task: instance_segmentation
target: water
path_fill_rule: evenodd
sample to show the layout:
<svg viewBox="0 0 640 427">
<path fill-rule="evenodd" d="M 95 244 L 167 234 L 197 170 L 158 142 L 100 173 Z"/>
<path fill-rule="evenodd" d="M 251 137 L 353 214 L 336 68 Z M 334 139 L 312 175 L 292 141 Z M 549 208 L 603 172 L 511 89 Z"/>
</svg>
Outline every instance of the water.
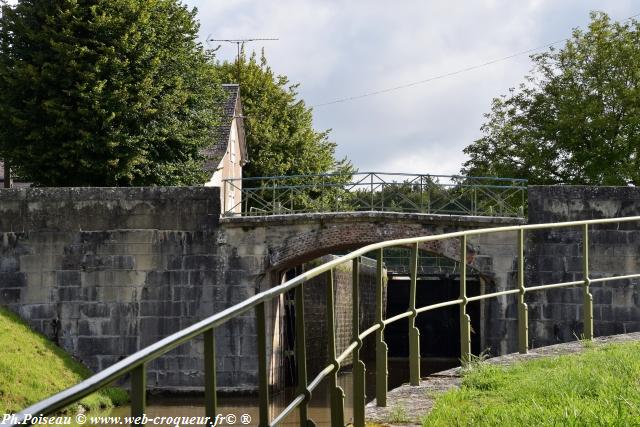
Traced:
<svg viewBox="0 0 640 427">
<path fill-rule="evenodd" d="M 204 417 L 204 402 L 202 396 L 158 397 L 149 396 L 146 414 L 149 418 L 160 417 Z M 258 426 L 258 396 L 220 396 L 218 400 L 218 413 L 227 416 L 231 414 L 235 417 L 235 422 L 231 424 L 230 420 L 226 420 L 218 425 Z M 328 386 L 328 382 L 326 378 L 314 392 L 309 407 L 309 415 L 318 426 L 330 426 L 330 416 Z M 407 358 L 389 359 L 389 389 L 393 389 L 404 383 L 408 382 L 409 371 Z M 339 375 L 338 382 L 345 392 L 345 422 L 350 422 L 353 416 L 352 391 L 353 378 L 351 372 L 344 372 Z M 450 358 L 422 359 L 421 372 L 423 376 L 453 367 L 458 364 L 458 360 Z M 270 414 L 272 419 L 288 405 L 294 396 L 293 388 L 289 388 L 270 397 Z M 375 391 L 375 373 L 372 366 L 367 366 L 366 386 L 367 402 L 371 401 L 374 397 Z M 100 414 L 87 414 L 88 418 L 92 416 L 126 417 L 130 415 L 130 406 L 122 406 Z M 298 416 L 297 410 L 279 425 L 288 426 L 298 426 Z M 122 424 L 117 422 L 93 424 L 86 422 L 83 426 L 97 427 L 102 426 L 117 426 Z M 154 424 L 150 422 L 146 425 L 176 425 L 166 423 Z M 189 424 L 195 426 L 200 426 L 204 424 Z M 188 425 L 181 423 L 178 425 L 183 426 Z"/>
</svg>

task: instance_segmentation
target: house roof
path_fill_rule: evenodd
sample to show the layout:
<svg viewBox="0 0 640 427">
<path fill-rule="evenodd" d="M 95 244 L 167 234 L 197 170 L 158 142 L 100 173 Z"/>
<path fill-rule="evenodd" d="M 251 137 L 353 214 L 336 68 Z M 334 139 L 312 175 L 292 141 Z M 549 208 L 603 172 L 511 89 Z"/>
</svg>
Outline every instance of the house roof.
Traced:
<svg viewBox="0 0 640 427">
<path fill-rule="evenodd" d="M 242 108 L 240 100 L 240 89 L 238 84 L 223 84 L 222 86 L 225 93 L 225 97 L 221 106 L 221 117 L 220 124 L 214 129 L 213 136 L 214 136 L 212 145 L 202 150 L 202 154 L 206 157 L 204 169 L 209 172 L 214 172 L 227 149 L 230 134 L 233 123 L 235 117 L 239 122 L 240 135 L 238 136 L 240 144 L 242 161 L 246 162 L 247 158 L 242 117 Z"/>
</svg>

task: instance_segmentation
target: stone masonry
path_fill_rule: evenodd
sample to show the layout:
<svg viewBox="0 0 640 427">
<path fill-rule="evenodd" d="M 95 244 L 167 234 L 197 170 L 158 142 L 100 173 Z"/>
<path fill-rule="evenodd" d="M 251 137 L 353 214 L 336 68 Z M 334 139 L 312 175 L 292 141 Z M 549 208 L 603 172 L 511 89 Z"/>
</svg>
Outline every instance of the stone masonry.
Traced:
<svg viewBox="0 0 640 427">
<path fill-rule="evenodd" d="M 256 289 L 245 287 L 230 279 L 238 267 L 233 259 L 222 257 L 219 243 L 219 197 L 217 188 L 100 188 L 42 189 L 0 190 L 0 303 L 15 311 L 35 329 L 47 336 L 95 371 L 103 369 L 131 353 L 253 294 Z M 217 331 L 219 384 L 224 389 L 251 389 L 255 383 L 257 365 L 254 320 L 244 316 Z M 202 388 L 202 343 L 196 341 L 182 346 L 148 366 L 149 389 L 189 390 Z"/>
<path fill-rule="evenodd" d="M 625 187 L 602 187 L 554 186 L 554 187 L 529 187 L 529 223 L 540 223 L 640 215 L 640 189 Z M 527 283 L 533 285 L 583 280 L 582 231 L 578 226 L 559 229 L 538 231 L 530 233 L 527 240 L 526 257 L 528 266 Z M 535 347 L 574 340 L 583 333 L 583 296 L 581 287 L 538 292 L 529 296 L 530 339 Z M 630 222 L 591 227 L 589 235 L 590 278 L 595 278 L 636 273 L 640 272 L 640 223 Z M 594 335 L 599 336 L 640 331 L 640 282 L 636 279 L 594 284 L 590 286 L 594 304 Z"/>
<path fill-rule="evenodd" d="M 220 218 L 218 188 L 109 188 L 12 189 L 0 191 L 0 304 L 17 312 L 29 323 L 96 371 L 167 335 L 281 282 L 282 272 L 323 255 L 384 240 L 444 233 L 474 228 L 522 223 L 516 219 L 382 213 L 371 212 L 277 216 L 266 218 Z M 223 390 L 254 390 L 257 383 L 256 332 L 254 314 L 250 312 L 217 329 L 218 385 Z M 159 390 L 202 390 L 202 343 L 197 340 L 178 348 L 149 366 L 149 388 Z M 513 256 L 506 255 L 515 240 L 508 234 L 501 239 L 470 241 L 468 263 L 485 277 L 489 286 L 499 290 L 508 286 L 513 275 Z M 512 340 L 513 315 L 506 300 L 483 308 L 485 322 L 480 333 L 488 344 L 506 348 Z M 271 382 L 275 387 L 282 383 L 282 298 L 268 305 Z M 451 239 L 422 248 L 458 260 L 460 251 L 459 239 Z"/>
</svg>

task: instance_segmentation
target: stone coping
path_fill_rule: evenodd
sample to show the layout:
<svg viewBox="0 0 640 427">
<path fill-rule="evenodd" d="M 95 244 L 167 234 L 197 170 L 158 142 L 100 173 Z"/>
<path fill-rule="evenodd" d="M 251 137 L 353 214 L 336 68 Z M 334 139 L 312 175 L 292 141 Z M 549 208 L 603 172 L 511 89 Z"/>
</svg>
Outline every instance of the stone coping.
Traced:
<svg viewBox="0 0 640 427">
<path fill-rule="evenodd" d="M 435 396 L 439 393 L 459 386 L 461 382 L 460 367 L 450 369 L 433 374 L 422 379 L 419 386 L 412 386 L 405 384 L 388 392 L 387 399 L 387 407 L 377 407 L 375 399 L 366 405 L 366 417 L 367 421 L 379 423 L 385 426 L 420 426 L 422 417 L 430 411 L 435 402 Z M 532 349 L 526 354 L 514 353 L 487 359 L 487 363 L 505 366 L 521 361 L 567 354 L 579 353 L 587 348 L 580 340 Z M 593 343 L 597 346 L 609 343 L 640 341 L 640 332 L 600 337 L 594 338 Z M 389 422 L 390 416 L 398 407 L 403 407 L 409 420 L 406 424 L 393 424 Z"/>
<path fill-rule="evenodd" d="M 302 223 L 320 221 L 367 221 L 392 220 L 414 222 L 425 222 L 439 224 L 480 226 L 501 226 L 526 224 L 526 218 L 459 215 L 427 214 L 371 211 L 359 211 L 357 212 L 302 213 L 294 214 L 259 216 L 224 216 L 219 220 L 222 224 L 233 226 L 248 226 L 274 223 L 283 224 Z"/>
</svg>

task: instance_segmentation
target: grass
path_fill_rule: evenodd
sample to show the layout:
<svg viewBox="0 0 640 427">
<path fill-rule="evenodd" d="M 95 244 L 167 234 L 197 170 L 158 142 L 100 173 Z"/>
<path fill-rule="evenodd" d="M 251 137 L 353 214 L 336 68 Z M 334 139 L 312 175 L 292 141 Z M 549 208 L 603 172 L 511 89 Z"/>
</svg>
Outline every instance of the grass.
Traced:
<svg viewBox="0 0 640 427">
<path fill-rule="evenodd" d="M 31 330 L 19 317 L 0 306 L 0 414 L 17 412 L 36 402 L 77 383 L 91 375 L 91 371 L 77 361 L 42 335 Z M 128 401 L 127 392 L 118 388 L 110 388 L 86 397 L 79 404 L 87 410 L 93 410 L 122 404 Z M 79 409 L 77 405 L 70 410 Z"/>
<path fill-rule="evenodd" d="M 582 353 L 527 361 L 505 367 L 479 362 L 465 373 L 460 389 L 451 390 L 438 396 L 432 412 L 422 420 L 424 426 L 640 426 L 640 343 L 611 344 L 594 348 L 588 345 Z"/>
<path fill-rule="evenodd" d="M 405 423 L 409 421 L 409 419 L 406 408 L 403 406 L 395 406 L 390 409 L 389 419 L 391 423 Z"/>
</svg>

